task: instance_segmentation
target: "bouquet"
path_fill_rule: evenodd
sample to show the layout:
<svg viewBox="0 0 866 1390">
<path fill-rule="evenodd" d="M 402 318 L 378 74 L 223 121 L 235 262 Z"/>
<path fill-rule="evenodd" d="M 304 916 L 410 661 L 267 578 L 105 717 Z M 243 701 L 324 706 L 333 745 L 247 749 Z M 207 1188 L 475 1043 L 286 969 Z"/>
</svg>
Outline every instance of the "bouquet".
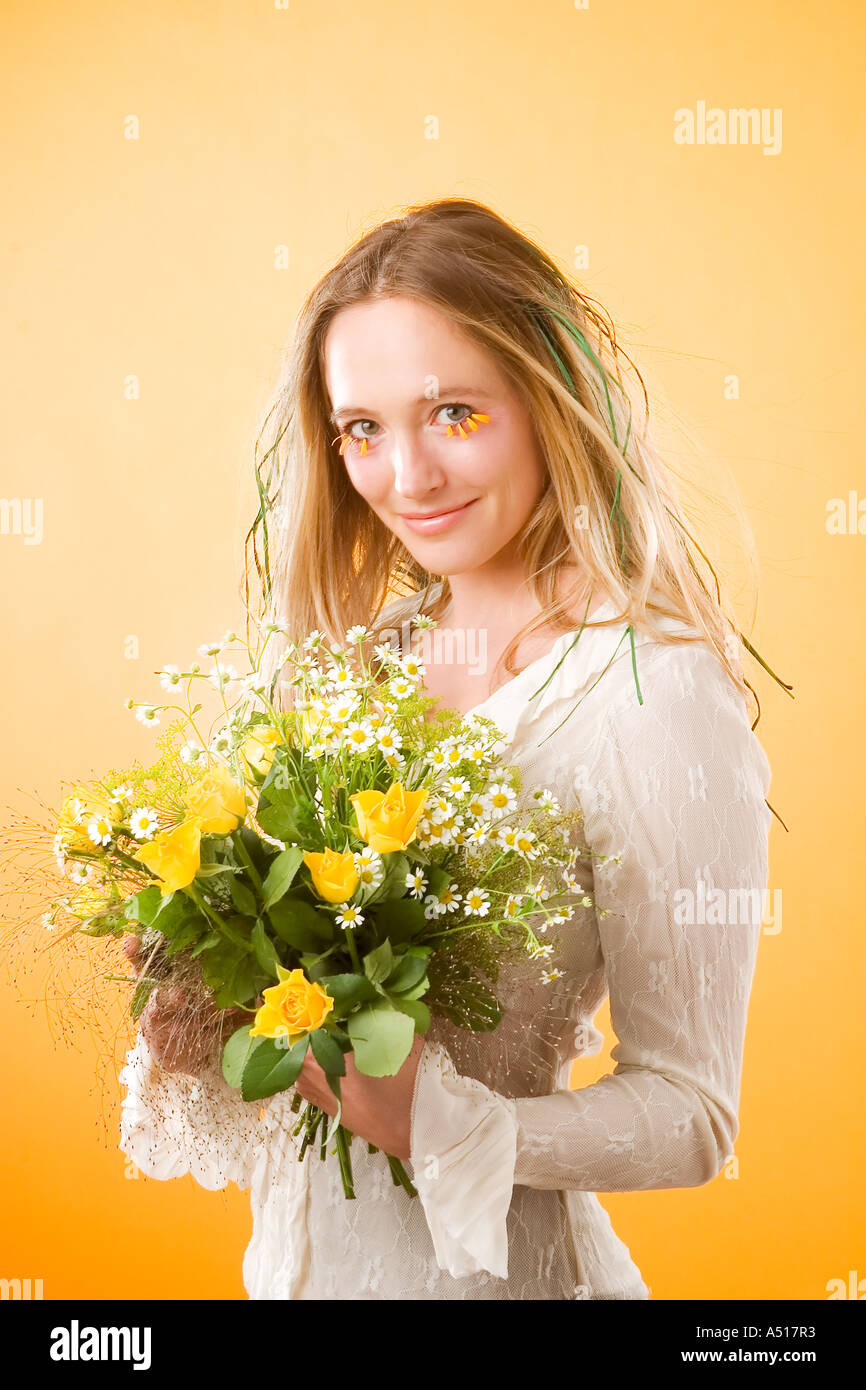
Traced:
<svg viewBox="0 0 866 1390">
<path fill-rule="evenodd" d="M 321 1158 L 333 1139 L 346 1197 L 354 1197 L 350 1155 L 351 1133 L 341 1123 L 340 1083 L 349 1051 L 358 1070 L 369 1076 L 395 1075 L 435 1013 L 473 1032 L 495 1028 L 502 1015 L 495 988 L 500 963 L 517 954 L 535 958 L 547 984 L 562 973 L 551 961 L 557 941 L 547 934 L 574 914 L 569 898 L 592 905 L 572 872 L 583 849 L 571 843 L 581 815 L 564 811 L 550 791 L 538 789 L 525 807 L 519 770 L 501 761 L 506 742 L 492 720 L 432 709 L 419 658 L 378 642 L 362 625 L 347 631 L 344 644 L 329 644 L 318 630 L 299 642 L 287 641 L 270 679 L 263 674 L 267 646 L 285 630 L 269 621 L 254 651 L 233 632 L 198 649 L 213 668 L 167 666 L 158 674 L 165 690 L 183 693 L 185 704 L 126 704 L 146 726 L 159 725 L 162 713 L 181 712 L 159 739 L 160 759 L 74 786 L 57 818 L 52 849 L 73 890 L 52 902 L 45 924 L 94 937 L 136 933 L 138 946 L 130 1009 L 137 1020 L 155 988 L 178 983 L 240 1022 L 221 1047 L 222 1075 L 249 1102 L 292 1088 L 310 1048 L 338 1102 L 335 1117 L 308 1103 L 293 1130 L 303 1134 L 299 1157 L 317 1140 Z M 191 702 L 194 685 L 218 704 L 206 738 L 201 732 L 204 704 Z M 399 1157 L 387 1155 L 394 1182 L 417 1194 Z M 236 650 L 248 659 L 242 676 L 228 660 Z M 277 683 L 289 690 L 288 709 L 277 704 Z M 416 630 L 435 625 L 419 614 Z"/>
</svg>

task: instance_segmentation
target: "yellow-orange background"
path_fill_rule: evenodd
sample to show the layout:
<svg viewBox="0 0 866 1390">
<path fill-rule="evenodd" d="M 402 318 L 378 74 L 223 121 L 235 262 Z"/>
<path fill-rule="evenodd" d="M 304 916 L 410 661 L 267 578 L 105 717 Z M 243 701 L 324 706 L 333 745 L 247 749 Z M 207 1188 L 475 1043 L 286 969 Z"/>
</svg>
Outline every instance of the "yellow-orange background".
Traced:
<svg viewBox="0 0 866 1390">
<path fill-rule="evenodd" d="M 773 824 L 769 888 L 783 890 L 783 930 L 763 935 L 750 1010 L 735 1170 L 698 1189 L 601 1195 L 655 1298 L 827 1298 L 827 1280 L 866 1275 L 862 1196 L 862 833 L 862 597 L 866 536 L 827 534 L 826 502 L 862 485 L 862 247 L 862 8 L 846 0 L 793 8 L 782 0 L 737 0 L 712 8 L 680 0 L 503 5 L 487 0 L 430 5 L 191 0 L 39 6 L 8 0 L 3 12 L 5 166 L 4 497 L 44 498 L 42 544 L 0 535 L 4 614 L 2 801 L 32 814 L 35 796 L 57 806 L 60 781 L 151 758 L 154 738 L 122 707 L 125 697 L 159 700 L 158 666 L 191 661 L 199 643 L 238 622 L 243 537 L 253 516 L 252 440 L 299 304 L 313 283 L 361 231 L 412 201 L 458 193 L 490 203 L 569 266 L 576 244 L 590 247 L 589 268 L 574 273 L 606 305 L 682 417 L 738 481 L 762 561 L 755 645 L 797 693 L 793 702 L 754 664 L 747 671 L 763 702 L 759 732 L 775 773 L 769 798 L 790 829 Z M 96 1044 L 79 1028 L 72 1049 L 53 1045 L 43 1012 L 22 1005 L 20 981 L 2 989 L 2 1277 L 43 1278 L 45 1297 L 242 1298 L 241 1257 L 251 1229 L 247 1194 L 129 1178 L 115 1142 L 119 1089 L 104 1127 L 94 1081 Z M 674 144 L 673 112 L 697 104 L 783 109 L 783 149 Z M 608 1051 L 574 1066 L 573 1084 L 586 1085 L 612 1068 L 606 1008 Z M 140 400 L 124 399 L 127 375 L 140 377 Z M 128 116 L 139 117 L 140 139 L 123 138 Z M 725 398 L 724 381 L 739 378 L 739 399 Z M 424 138 L 429 116 L 438 117 L 439 139 Z M 130 634 L 139 640 L 138 660 L 124 656 Z M 41 966 L 22 992 L 38 997 Z"/>
</svg>

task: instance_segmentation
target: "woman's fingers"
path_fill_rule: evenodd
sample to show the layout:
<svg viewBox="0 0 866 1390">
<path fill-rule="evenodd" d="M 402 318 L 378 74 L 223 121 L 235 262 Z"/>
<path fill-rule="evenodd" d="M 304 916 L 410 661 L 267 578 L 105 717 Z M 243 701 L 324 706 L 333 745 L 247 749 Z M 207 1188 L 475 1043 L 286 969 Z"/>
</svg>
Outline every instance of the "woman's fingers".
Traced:
<svg viewBox="0 0 866 1390">
<path fill-rule="evenodd" d="M 124 937 L 122 943 L 122 947 L 127 957 L 130 961 L 134 961 L 138 953 L 140 944 L 139 939 L 134 933 L 127 933 Z"/>
</svg>

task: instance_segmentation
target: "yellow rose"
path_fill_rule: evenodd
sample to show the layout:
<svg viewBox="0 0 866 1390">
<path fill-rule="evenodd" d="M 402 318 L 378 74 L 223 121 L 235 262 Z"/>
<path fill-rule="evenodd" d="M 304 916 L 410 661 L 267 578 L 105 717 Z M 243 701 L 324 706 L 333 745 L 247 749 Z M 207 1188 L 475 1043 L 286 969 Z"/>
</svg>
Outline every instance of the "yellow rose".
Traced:
<svg viewBox="0 0 866 1390">
<path fill-rule="evenodd" d="M 200 867 L 200 852 L 201 826 L 198 818 L 185 821 L 173 829 L 162 833 L 153 840 L 143 845 L 132 857 L 142 862 L 162 880 L 160 890 L 162 897 L 189 885 L 194 879 Z"/>
<path fill-rule="evenodd" d="M 244 819 L 247 811 L 245 790 L 234 781 L 226 769 L 220 766 L 205 774 L 187 793 L 183 803 L 192 816 L 200 821 L 202 834 L 212 833 L 221 834 L 233 832 Z"/>
<path fill-rule="evenodd" d="M 308 852 L 304 854 L 304 861 L 310 871 L 314 886 L 319 895 L 327 901 L 334 903 L 343 902 L 351 897 L 359 883 L 359 875 L 354 863 L 352 852 L 339 853 L 327 847 L 323 853 Z"/>
<path fill-rule="evenodd" d="M 275 726 L 262 724 L 246 735 L 241 746 L 241 756 L 248 768 L 266 776 L 272 764 L 276 746 L 284 744 L 284 738 L 281 730 Z"/>
<path fill-rule="evenodd" d="M 366 791 L 355 794 L 350 799 L 355 808 L 360 835 L 375 852 L 386 853 L 402 850 L 415 838 L 418 822 L 428 794 L 427 789 L 408 791 L 398 782 L 394 782 L 387 792 Z"/>
<path fill-rule="evenodd" d="M 280 1037 L 285 1035 L 291 1045 L 304 1034 L 319 1028 L 335 1005 L 333 1000 L 318 983 L 309 981 L 300 967 L 288 972 L 278 963 L 279 984 L 263 990 L 264 1003 L 257 1012 L 250 1036 Z"/>
</svg>

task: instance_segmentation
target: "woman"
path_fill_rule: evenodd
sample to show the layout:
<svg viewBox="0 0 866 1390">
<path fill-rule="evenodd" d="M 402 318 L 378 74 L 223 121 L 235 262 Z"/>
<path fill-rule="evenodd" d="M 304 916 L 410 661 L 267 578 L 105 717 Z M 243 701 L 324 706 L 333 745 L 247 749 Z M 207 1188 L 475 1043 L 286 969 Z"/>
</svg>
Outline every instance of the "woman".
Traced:
<svg viewBox="0 0 866 1390">
<path fill-rule="evenodd" d="M 577 876 L 608 914 L 577 906 L 556 968 L 542 984 L 536 961 L 508 968 L 497 983 L 506 1016 L 492 1033 L 466 1033 L 437 1016 L 396 1077 L 364 1078 L 350 1064 L 342 1085 L 343 1122 L 352 1133 L 356 1201 L 344 1200 L 336 1163 L 296 1162 L 288 1096 L 275 1096 L 262 1111 L 222 1083 L 217 1046 L 205 1056 L 172 1046 L 172 1001 L 153 997 L 126 1067 L 121 1146 L 146 1173 L 165 1179 L 190 1170 L 205 1187 L 250 1187 L 255 1229 L 243 1266 L 250 1298 L 647 1299 L 650 1292 L 595 1193 L 702 1185 L 718 1174 L 735 1143 L 746 1017 L 762 913 L 730 910 L 766 890 L 769 764 L 750 726 L 737 632 L 699 573 L 669 478 L 633 416 L 612 327 L 529 239 L 475 201 L 451 198 L 418 207 L 368 233 L 315 287 L 301 313 L 286 377 L 268 419 L 270 468 L 259 516 L 276 573 L 264 596 L 293 635 L 319 629 L 338 642 L 353 623 L 406 638 L 405 619 L 421 610 L 438 623 L 424 651 L 426 686 L 445 705 L 486 714 L 505 732 L 529 793 L 542 785 L 583 812 L 586 853 Z M 609 992 L 616 1070 L 578 1091 L 567 1088 L 572 1058 L 598 1052 L 602 1039 L 591 1020 Z M 333 1115 L 337 1103 L 310 1051 L 296 1088 Z M 393 1185 L 383 1152 L 368 1153 L 368 1142 L 410 1161 L 418 1198 Z"/>
</svg>

